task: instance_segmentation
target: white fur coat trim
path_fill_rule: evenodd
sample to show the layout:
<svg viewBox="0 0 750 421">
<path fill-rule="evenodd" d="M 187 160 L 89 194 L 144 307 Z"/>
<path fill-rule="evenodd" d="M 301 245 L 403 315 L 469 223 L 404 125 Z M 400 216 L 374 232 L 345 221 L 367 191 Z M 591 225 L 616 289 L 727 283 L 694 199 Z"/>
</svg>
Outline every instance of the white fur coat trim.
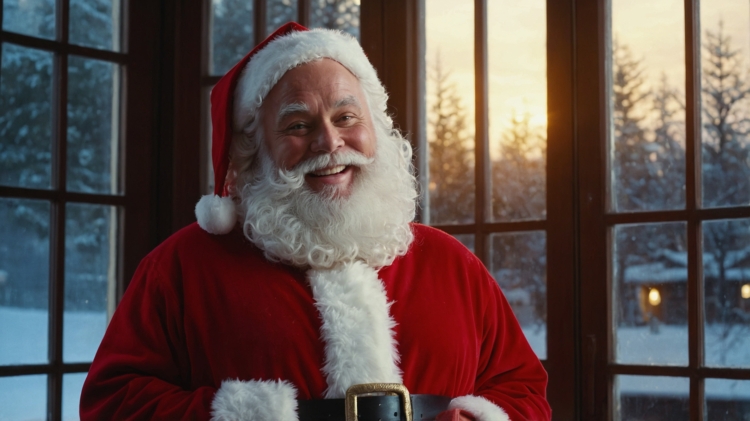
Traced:
<svg viewBox="0 0 750 421">
<path fill-rule="evenodd" d="M 510 421 L 509 417 L 503 409 L 485 398 L 479 396 L 468 395 L 455 398 L 449 403 L 449 409 L 461 409 L 470 413 L 475 417 L 477 421 Z"/>
<path fill-rule="evenodd" d="M 247 124 L 271 89 L 287 71 L 299 65 L 323 58 L 330 58 L 340 63 L 356 76 L 362 85 L 366 85 L 371 89 L 364 89 L 371 92 L 375 89 L 385 95 L 385 91 L 377 76 L 376 72 L 356 39 L 350 35 L 339 31 L 326 29 L 312 29 L 308 31 L 297 31 L 275 39 L 252 57 L 241 74 L 235 91 L 233 124 L 236 131 L 241 131 Z M 374 113 L 376 109 L 370 109 Z"/>
<path fill-rule="evenodd" d="M 298 421 L 297 411 L 296 388 L 287 381 L 253 381 L 227 380 L 223 381 L 212 402 L 212 421 Z"/>
<path fill-rule="evenodd" d="M 343 398 L 348 388 L 353 384 L 380 382 L 395 383 L 402 383 L 402 375 L 398 367 L 399 356 L 393 330 L 396 324 L 389 312 L 390 307 L 383 284 L 374 269 L 360 262 L 355 262 L 338 269 L 328 270 L 309 270 L 308 274 L 317 308 L 322 320 L 321 334 L 325 345 L 325 363 L 322 370 L 326 378 L 328 387 L 325 393 L 325 398 Z"/>
</svg>

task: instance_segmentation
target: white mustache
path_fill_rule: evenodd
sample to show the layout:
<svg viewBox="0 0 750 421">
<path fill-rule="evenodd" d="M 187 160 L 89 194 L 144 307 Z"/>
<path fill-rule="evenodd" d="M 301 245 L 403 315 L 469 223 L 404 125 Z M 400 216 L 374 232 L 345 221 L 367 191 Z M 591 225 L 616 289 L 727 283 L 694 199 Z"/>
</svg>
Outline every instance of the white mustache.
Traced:
<svg viewBox="0 0 750 421">
<path fill-rule="evenodd" d="M 370 158 L 360 153 L 352 151 L 347 151 L 317 156 L 309 159 L 298 164 L 289 171 L 298 174 L 302 175 L 321 170 L 328 167 L 337 166 L 341 165 L 346 166 L 352 165 L 357 166 L 363 166 L 368 165 L 374 162 L 374 157 Z"/>
</svg>

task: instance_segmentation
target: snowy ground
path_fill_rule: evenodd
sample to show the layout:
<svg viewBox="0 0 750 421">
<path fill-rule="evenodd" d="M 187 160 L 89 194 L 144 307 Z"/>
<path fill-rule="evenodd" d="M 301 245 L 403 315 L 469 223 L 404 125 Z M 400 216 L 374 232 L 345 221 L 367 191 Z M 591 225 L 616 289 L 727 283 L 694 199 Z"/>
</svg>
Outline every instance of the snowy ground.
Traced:
<svg viewBox="0 0 750 421">
<path fill-rule="evenodd" d="M 0 365 L 45 363 L 47 359 L 47 315 L 46 311 L 0 307 Z M 658 333 L 652 333 L 649 327 L 618 328 L 617 345 L 618 362 L 628 364 L 660 364 L 687 365 L 687 331 L 685 327 L 661 325 Z M 44 420 L 46 409 L 46 375 L 33 376 L 0 377 L 0 421 L 19 421 Z M 71 312 L 64 315 L 64 358 L 66 362 L 88 362 L 92 359 L 106 327 L 106 315 L 102 313 Z M 736 332 L 736 340 L 731 346 L 719 339 L 718 330 L 709 328 L 706 332 L 708 346 L 706 357 L 709 365 L 735 366 L 750 367 L 750 335 L 746 332 Z M 619 393 L 671 396 L 687 396 L 689 388 L 688 378 L 666 377 L 618 376 Z M 750 381 L 710 379 L 706 381 L 706 397 L 718 399 L 750 399 Z M 85 373 L 65 375 L 63 385 L 63 420 L 77 420 L 78 401 Z M 523 330 L 532 347 L 541 359 L 547 358 L 546 328 L 527 327 Z"/>
<path fill-rule="evenodd" d="M 47 311 L 0 307 L 0 364 L 5 365 L 47 363 L 48 316 Z M 0 421 L 35 420 L 44 420 L 46 416 L 46 375 L 32 376 L 0 377 Z M 64 314 L 64 325 L 63 356 L 65 362 L 88 362 L 92 360 L 106 327 L 106 313 L 70 312 Z M 78 402 L 85 373 L 64 375 L 63 386 L 63 420 L 78 420 Z"/>
</svg>

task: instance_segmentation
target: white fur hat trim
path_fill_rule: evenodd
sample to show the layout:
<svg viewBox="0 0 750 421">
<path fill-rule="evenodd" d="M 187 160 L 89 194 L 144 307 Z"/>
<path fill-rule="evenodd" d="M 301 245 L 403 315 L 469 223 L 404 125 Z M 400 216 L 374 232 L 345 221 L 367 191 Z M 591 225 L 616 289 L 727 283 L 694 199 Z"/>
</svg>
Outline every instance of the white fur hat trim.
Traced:
<svg viewBox="0 0 750 421">
<path fill-rule="evenodd" d="M 385 91 L 377 76 L 376 72 L 357 40 L 350 35 L 339 31 L 326 29 L 312 29 L 308 31 L 297 31 L 274 40 L 256 54 L 248 63 L 240 76 L 235 90 L 233 123 L 235 131 L 241 131 L 253 117 L 265 97 L 287 71 L 299 65 L 323 58 L 330 58 L 340 63 L 356 76 L 362 85 L 368 85 L 367 91 L 380 90 L 385 96 Z"/>
<path fill-rule="evenodd" d="M 195 208 L 195 214 L 200 227 L 209 233 L 218 235 L 230 233 L 237 223 L 237 211 L 236 206 L 231 197 L 221 197 L 217 195 L 211 194 L 202 196 Z"/>
<path fill-rule="evenodd" d="M 212 402 L 212 421 L 298 421 L 297 409 L 296 388 L 290 383 L 286 381 L 255 381 L 225 380 L 217 391 Z"/>
</svg>

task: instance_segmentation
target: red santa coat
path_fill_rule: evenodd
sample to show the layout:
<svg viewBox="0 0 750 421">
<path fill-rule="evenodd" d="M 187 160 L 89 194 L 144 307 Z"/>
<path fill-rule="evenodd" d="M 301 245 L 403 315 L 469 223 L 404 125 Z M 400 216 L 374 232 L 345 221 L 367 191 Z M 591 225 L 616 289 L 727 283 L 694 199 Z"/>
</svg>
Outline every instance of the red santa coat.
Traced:
<svg viewBox="0 0 750 421">
<path fill-rule="evenodd" d="M 194 224 L 170 237 L 143 260 L 111 321 L 84 385 L 81 403 L 81 419 L 211 419 L 225 419 L 271 419 L 294 418 L 295 398 L 316 399 L 340 395 L 347 382 L 373 378 L 342 378 L 366 364 L 346 360 L 346 352 L 336 349 L 369 340 L 381 321 L 370 322 L 330 304 L 316 288 L 328 285 L 328 279 L 314 281 L 315 274 L 270 261 L 238 231 L 225 235 L 210 235 Z M 456 397 L 451 406 L 469 410 L 480 420 L 549 420 L 551 411 L 545 398 L 547 374 L 528 344 L 504 296 L 481 262 L 455 239 L 433 228 L 414 224 L 415 239 L 407 254 L 375 273 L 382 285 L 386 329 L 396 348 L 381 350 L 412 394 L 434 394 Z M 360 307 L 336 289 L 328 294 L 352 304 L 354 312 Z M 383 348 L 382 344 L 354 349 L 352 354 L 368 356 L 369 348 Z M 343 334 L 331 325 L 353 321 Z M 379 292 L 367 291 L 364 299 L 377 301 Z"/>
</svg>

